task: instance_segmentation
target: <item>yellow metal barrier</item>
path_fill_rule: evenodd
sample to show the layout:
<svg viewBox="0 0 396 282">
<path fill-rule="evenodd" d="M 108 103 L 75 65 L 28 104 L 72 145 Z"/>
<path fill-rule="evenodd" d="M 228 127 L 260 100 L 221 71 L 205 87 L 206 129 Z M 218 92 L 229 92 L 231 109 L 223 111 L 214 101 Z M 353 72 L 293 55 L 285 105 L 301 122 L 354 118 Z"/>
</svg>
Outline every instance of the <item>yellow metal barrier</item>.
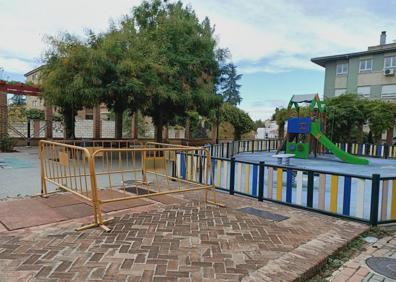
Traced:
<svg viewBox="0 0 396 282">
<path fill-rule="evenodd" d="M 143 198 L 190 191 L 205 190 L 205 202 L 223 206 L 217 202 L 214 183 L 209 181 L 213 178 L 213 171 L 211 167 L 211 157 L 208 149 L 202 148 L 149 142 L 143 148 L 142 145 L 114 146 L 100 147 L 102 146 L 82 147 L 49 141 L 40 141 L 41 179 L 41 192 L 43 197 L 47 197 L 51 193 L 57 191 L 48 191 L 48 185 L 70 192 L 88 202 L 93 206 L 94 223 L 78 228 L 82 230 L 92 227 L 99 226 L 107 231 L 111 230 L 104 224 L 109 220 L 103 220 L 102 206 L 107 203 Z M 213 193 L 213 197 L 210 201 L 208 192 Z"/>
</svg>

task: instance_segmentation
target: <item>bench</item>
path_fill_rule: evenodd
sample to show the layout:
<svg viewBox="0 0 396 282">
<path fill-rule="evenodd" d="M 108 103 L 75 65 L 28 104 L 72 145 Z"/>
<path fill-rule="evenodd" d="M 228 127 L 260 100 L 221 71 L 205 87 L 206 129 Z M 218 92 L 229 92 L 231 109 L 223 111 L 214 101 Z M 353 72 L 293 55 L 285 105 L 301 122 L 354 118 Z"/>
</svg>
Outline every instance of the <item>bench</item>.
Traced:
<svg viewBox="0 0 396 282">
<path fill-rule="evenodd" d="M 275 154 L 277 155 L 272 155 L 272 157 L 277 158 L 277 161 L 278 165 L 282 165 L 283 162 L 285 166 L 290 164 L 290 158 L 296 157 L 295 156 L 295 154 Z"/>
</svg>

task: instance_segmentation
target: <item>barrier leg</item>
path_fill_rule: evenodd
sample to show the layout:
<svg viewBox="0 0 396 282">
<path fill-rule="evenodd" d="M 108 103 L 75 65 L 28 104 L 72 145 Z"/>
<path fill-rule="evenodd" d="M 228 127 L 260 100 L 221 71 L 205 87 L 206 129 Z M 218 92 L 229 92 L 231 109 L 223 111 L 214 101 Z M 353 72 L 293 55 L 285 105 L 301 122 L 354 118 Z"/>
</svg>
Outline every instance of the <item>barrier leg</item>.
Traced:
<svg viewBox="0 0 396 282">
<path fill-rule="evenodd" d="M 205 189 L 205 201 L 210 204 L 216 205 L 221 207 L 225 207 L 225 205 L 221 203 L 217 202 L 216 189 L 214 180 L 214 176 L 212 168 L 212 161 L 210 157 L 208 150 L 207 153 L 206 151 L 208 158 L 207 164 L 208 166 L 207 172 L 206 183 L 208 186 L 208 175 L 210 172 L 212 182 L 211 186 Z M 208 190 L 211 189 L 212 191 L 213 197 L 213 201 L 209 200 L 208 197 Z"/>
</svg>

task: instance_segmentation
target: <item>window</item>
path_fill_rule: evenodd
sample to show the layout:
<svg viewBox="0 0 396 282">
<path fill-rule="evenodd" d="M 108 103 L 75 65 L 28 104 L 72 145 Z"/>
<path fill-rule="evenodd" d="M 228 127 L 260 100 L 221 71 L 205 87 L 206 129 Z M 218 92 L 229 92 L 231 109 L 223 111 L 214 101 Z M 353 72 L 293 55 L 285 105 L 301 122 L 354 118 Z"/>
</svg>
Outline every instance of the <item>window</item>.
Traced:
<svg viewBox="0 0 396 282">
<path fill-rule="evenodd" d="M 335 91 L 335 95 L 336 97 L 346 93 L 346 89 L 336 89 Z"/>
<path fill-rule="evenodd" d="M 381 97 L 382 99 L 389 100 L 396 100 L 396 85 L 384 85 L 383 87 L 382 85 Z"/>
<path fill-rule="evenodd" d="M 344 63 L 340 64 L 337 64 L 336 70 L 336 74 L 338 75 L 347 74 L 348 72 L 348 63 Z"/>
<path fill-rule="evenodd" d="M 373 60 L 371 59 L 364 59 L 366 60 L 361 60 L 359 64 L 359 71 L 362 72 L 366 71 L 370 71 L 372 70 L 372 66 Z"/>
<path fill-rule="evenodd" d="M 369 98 L 370 96 L 371 91 L 371 87 L 369 86 L 365 86 L 363 87 L 358 87 L 357 90 L 358 95 L 359 95 L 365 98 Z"/>
<path fill-rule="evenodd" d="M 391 56 L 389 57 L 385 57 L 384 60 L 384 69 L 392 68 L 396 68 L 396 56 Z"/>
</svg>

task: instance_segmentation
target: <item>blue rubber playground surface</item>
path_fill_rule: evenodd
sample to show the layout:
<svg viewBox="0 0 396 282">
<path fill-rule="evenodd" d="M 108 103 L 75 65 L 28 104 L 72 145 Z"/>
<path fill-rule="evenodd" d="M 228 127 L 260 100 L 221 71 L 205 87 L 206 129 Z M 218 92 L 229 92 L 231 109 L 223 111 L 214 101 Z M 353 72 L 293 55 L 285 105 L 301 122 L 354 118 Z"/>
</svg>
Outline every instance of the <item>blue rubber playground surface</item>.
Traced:
<svg viewBox="0 0 396 282">
<path fill-rule="evenodd" d="M 290 167 L 298 169 L 298 168 L 316 170 L 331 173 L 331 172 L 336 173 L 352 174 L 362 176 L 370 177 L 374 174 L 379 174 L 383 177 L 387 177 L 396 176 L 396 159 L 365 158 L 369 161 L 369 165 L 356 165 L 345 163 L 332 155 L 321 155 L 316 158 L 304 159 L 300 159 L 292 158 L 290 161 Z M 251 153 L 245 152 L 247 153 L 241 153 L 235 156 L 236 160 L 253 162 L 256 163 L 263 161 L 267 164 L 277 165 L 277 158 L 272 157 L 276 152 L 259 152 Z"/>
</svg>

